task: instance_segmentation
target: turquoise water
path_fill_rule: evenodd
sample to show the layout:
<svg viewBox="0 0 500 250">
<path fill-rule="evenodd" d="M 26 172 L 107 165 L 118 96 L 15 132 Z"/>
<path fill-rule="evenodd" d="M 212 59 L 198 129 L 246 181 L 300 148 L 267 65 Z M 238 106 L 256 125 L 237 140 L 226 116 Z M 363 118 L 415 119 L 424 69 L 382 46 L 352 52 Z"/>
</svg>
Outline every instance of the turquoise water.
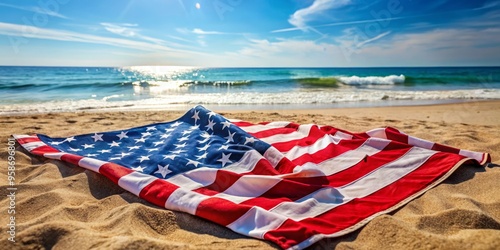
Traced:
<svg viewBox="0 0 500 250">
<path fill-rule="evenodd" d="M 157 109 L 190 106 L 197 104 L 212 106 L 257 109 L 278 105 L 283 108 L 298 108 L 362 106 L 383 106 L 405 104 L 433 103 L 472 100 L 500 99 L 500 67 L 365 68 L 206 68 L 147 66 L 107 68 L 83 67 L 28 67 L 2 66 L 0 70 L 0 114 L 70 111 L 96 109 Z"/>
</svg>

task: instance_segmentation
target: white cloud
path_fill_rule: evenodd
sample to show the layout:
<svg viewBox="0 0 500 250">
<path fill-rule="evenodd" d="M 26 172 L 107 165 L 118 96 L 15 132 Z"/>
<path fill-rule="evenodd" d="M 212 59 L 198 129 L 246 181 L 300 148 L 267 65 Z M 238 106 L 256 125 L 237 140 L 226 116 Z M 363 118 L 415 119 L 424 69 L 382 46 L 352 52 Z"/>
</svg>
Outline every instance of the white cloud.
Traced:
<svg viewBox="0 0 500 250">
<path fill-rule="evenodd" d="M 226 33 L 215 31 L 205 31 L 201 29 L 197 28 L 196 28 L 191 31 L 191 32 L 195 34 L 202 35 L 213 35 L 228 34 Z"/>
<path fill-rule="evenodd" d="M 302 30 L 306 30 L 309 28 L 306 22 L 316 19 L 318 15 L 322 13 L 327 10 L 344 6 L 349 4 L 352 2 L 349 0 L 315 0 L 309 7 L 298 10 L 293 14 L 289 17 L 289 23 L 298 28 Z"/>
<path fill-rule="evenodd" d="M 28 11 L 44 15 L 43 14 L 47 15 L 64 19 L 69 19 L 69 18 L 55 11 L 40 7 L 36 6 L 20 6 L 3 3 L 0 3 L 0 6 L 17 9 L 21 10 Z"/>
<path fill-rule="evenodd" d="M 137 28 L 135 28 L 139 26 L 136 24 L 124 23 L 120 24 L 106 23 L 101 23 L 102 26 L 108 31 L 115 34 L 126 37 L 137 38 L 143 40 L 152 42 L 158 44 L 163 44 L 165 41 L 155 38 L 147 36 L 140 34 L 140 30 Z"/>
<path fill-rule="evenodd" d="M 162 53 L 166 56 L 184 58 L 188 57 L 192 58 L 200 55 L 204 55 L 204 53 L 188 50 L 175 49 L 162 44 L 153 43 L 146 41 L 140 41 L 128 39 L 107 37 L 81 33 L 70 31 L 53 29 L 39 28 L 39 27 L 0 22 L 0 35 L 5 35 L 9 36 L 13 46 L 19 46 L 28 42 L 29 42 L 28 38 L 51 40 L 71 42 L 76 42 L 107 45 L 110 46 L 130 49 L 138 51 L 147 51 L 159 53 Z"/>
</svg>

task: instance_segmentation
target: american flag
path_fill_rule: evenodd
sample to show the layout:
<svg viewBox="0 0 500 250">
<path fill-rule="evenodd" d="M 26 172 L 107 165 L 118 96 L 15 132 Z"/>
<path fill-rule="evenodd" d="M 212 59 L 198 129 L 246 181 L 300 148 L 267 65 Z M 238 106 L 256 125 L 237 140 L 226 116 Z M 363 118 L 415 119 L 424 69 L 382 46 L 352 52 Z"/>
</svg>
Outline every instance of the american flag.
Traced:
<svg viewBox="0 0 500 250">
<path fill-rule="evenodd" d="M 255 124 L 237 120 L 229 120 L 198 105 L 175 121 L 116 131 L 79 135 L 63 138 L 53 138 L 43 135 L 14 135 L 18 142 L 32 154 L 68 162 L 104 175 L 124 189 L 160 207 L 189 213 L 212 221 L 244 235 L 273 242 L 282 248 L 301 249 L 307 247 L 324 238 L 341 236 L 360 228 L 376 216 L 395 210 L 444 180 L 456 169 L 467 162 L 475 165 L 484 164 L 491 160 L 488 154 L 458 149 L 412 137 L 394 128 L 381 128 L 362 133 L 354 133 L 328 126 L 320 126 L 312 124 L 302 125 L 289 122 L 271 122 Z"/>
</svg>

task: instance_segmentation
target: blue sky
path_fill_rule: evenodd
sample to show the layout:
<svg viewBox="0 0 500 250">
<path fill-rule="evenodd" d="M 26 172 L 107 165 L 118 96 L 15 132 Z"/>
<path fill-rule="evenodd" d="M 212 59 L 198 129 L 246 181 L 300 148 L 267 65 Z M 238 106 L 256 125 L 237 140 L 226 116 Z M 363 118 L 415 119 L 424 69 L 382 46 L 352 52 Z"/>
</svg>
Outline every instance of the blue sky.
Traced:
<svg viewBox="0 0 500 250">
<path fill-rule="evenodd" d="M 227 66 L 274 67 L 288 66 L 323 67 L 389 66 L 458 66 L 500 65 L 500 0 L 439 0 L 429 1 L 407 0 L 178 0 L 24 0 L 0 0 L 0 65 L 95 66 L 169 65 L 184 66 Z"/>
</svg>

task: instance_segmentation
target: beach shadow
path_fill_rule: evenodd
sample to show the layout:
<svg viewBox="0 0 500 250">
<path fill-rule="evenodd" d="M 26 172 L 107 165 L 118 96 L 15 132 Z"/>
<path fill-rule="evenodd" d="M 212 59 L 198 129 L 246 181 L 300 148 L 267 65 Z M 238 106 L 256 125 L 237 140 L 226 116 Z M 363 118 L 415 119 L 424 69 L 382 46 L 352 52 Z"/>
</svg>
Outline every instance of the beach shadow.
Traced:
<svg viewBox="0 0 500 250">
<path fill-rule="evenodd" d="M 464 182 L 469 180 L 473 178 L 476 174 L 477 173 L 484 172 L 486 171 L 484 167 L 480 166 L 477 164 L 470 163 L 466 163 L 461 166 L 450 175 L 443 183 L 448 184 L 456 184 Z"/>
</svg>

